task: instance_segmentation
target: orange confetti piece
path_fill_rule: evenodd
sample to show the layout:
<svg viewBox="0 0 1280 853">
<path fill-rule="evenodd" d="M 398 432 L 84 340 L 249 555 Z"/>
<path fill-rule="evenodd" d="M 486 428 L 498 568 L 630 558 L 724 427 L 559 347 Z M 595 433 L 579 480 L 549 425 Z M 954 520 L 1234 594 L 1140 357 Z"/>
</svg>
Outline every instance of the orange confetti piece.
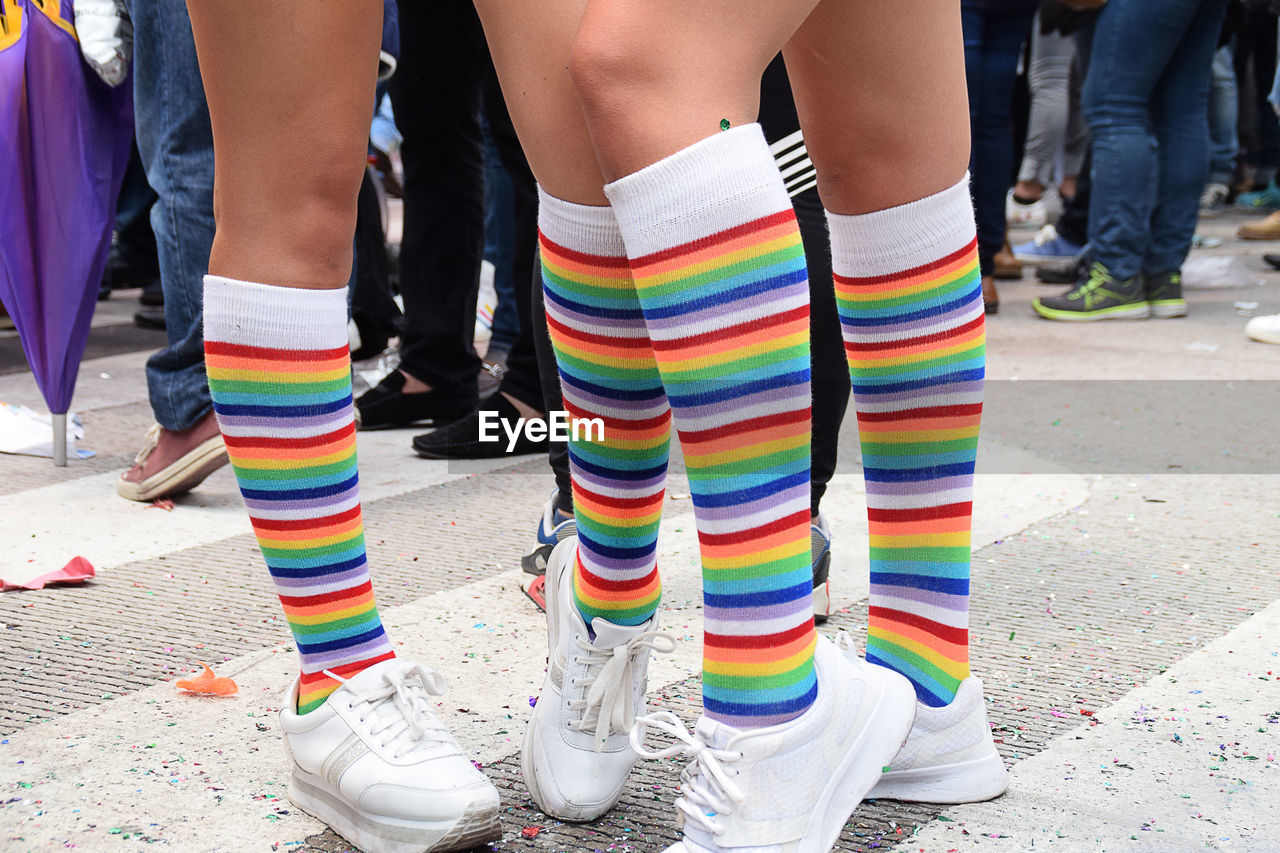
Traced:
<svg viewBox="0 0 1280 853">
<path fill-rule="evenodd" d="M 202 673 L 193 678 L 176 681 L 176 687 L 193 693 L 226 696 L 232 695 L 238 692 L 238 687 L 232 678 L 224 677 L 218 677 L 207 663 L 199 662 L 204 669 Z"/>
</svg>

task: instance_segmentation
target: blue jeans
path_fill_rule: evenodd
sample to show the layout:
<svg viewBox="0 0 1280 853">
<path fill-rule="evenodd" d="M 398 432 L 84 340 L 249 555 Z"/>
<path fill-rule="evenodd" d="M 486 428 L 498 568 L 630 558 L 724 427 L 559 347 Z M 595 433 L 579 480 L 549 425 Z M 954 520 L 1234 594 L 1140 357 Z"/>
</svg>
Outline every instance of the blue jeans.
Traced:
<svg viewBox="0 0 1280 853">
<path fill-rule="evenodd" d="M 508 353 L 520 332 L 521 318 L 516 303 L 513 270 L 515 230 L 514 213 L 514 191 L 511 179 L 503 166 L 499 152 L 490 132 L 488 122 L 482 116 L 486 181 L 485 245 L 484 256 L 495 267 L 494 282 L 496 296 L 489 348 Z"/>
<path fill-rule="evenodd" d="M 974 198 L 980 259 L 983 276 L 992 273 L 992 257 L 1002 248 L 1005 238 L 1005 197 L 1013 181 L 1015 155 L 1012 122 L 1012 104 L 1018 64 L 1023 45 L 1029 36 L 1034 8 L 1010 14 L 985 12 L 978 3 L 963 2 L 962 18 L 971 123 L 972 145 L 970 166 L 972 194 Z"/>
<path fill-rule="evenodd" d="M 1234 56 L 1232 46 L 1228 43 L 1217 50 L 1212 63 L 1210 107 L 1210 162 L 1209 181 L 1229 185 L 1234 174 L 1239 145 L 1237 126 L 1238 104 L 1238 89 L 1234 66 Z"/>
<path fill-rule="evenodd" d="M 1093 139 L 1093 176 L 1089 232 L 1093 256 L 1117 278 L 1178 271 L 1188 253 L 1198 217 L 1198 205 L 1209 167 L 1208 108 L 1212 61 L 1227 0 L 1110 0 L 1096 21 L 1090 65 L 1083 92 L 1083 106 Z"/>
<path fill-rule="evenodd" d="M 156 420 L 167 430 L 183 430 L 192 426 L 212 408 L 204 362 L 202 330 L 202 292 L 214 231 L 213 204 L 213 152 L 211 128 L 185 0 L 128 0 L 134 31 L 134 75 L 137 142 L 149 183 L 159 196 L 150 214 L 157 244 L 169 346 L 149 358 L 146 368 L 150 400 Z"/>
</svg>

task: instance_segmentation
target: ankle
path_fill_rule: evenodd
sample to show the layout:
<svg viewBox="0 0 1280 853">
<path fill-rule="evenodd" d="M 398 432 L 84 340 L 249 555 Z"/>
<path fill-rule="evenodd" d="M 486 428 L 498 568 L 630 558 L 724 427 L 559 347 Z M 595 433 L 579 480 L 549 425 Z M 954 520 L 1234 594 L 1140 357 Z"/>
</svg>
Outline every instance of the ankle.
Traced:
<svg viewBox="0 0 1280 853">
<path fill-rule="evenodd" d="M 420 380 L 401 369 L 399 372 L 404 377 L 405 382 L 401 392 L 406 394 L 425 393 L 434 390 L 431 385 Z"/>
<path fill-rule="evenodd" d="M 1014 187 L 1013 194 L 1015 201 L 1028 204 L 1040 200 L 1044 192 L 1043 186 L 1037 182 L 1031 181 L 1020 181 Z"/>
</svg>

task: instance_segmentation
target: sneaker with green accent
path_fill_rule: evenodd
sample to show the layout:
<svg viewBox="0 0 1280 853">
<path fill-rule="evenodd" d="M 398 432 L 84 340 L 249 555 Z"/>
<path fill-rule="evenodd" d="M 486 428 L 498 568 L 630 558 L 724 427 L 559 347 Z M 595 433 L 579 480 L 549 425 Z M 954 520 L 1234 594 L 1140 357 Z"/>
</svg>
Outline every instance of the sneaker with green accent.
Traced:
<svg viewBox="0 0 1280 853">
<path fill-rule="evenodd" d="M 1238 208 L 1254 211 L 1280 208 L 1280 188 L 1273 179 L 1267 186 L 1259 190 L 1242 193 L 1237 197 L 1236 204 Z"/>
<path fill-rule="evenodd" d="M 1171 318 L 1187 316 L 1187 303 L 1183 297 L 1180 271 L 1174 271 L 1143 276 L 1143 285 L 1152 316 L 1158 318 Z"/>
<path fill-rule="evenodd" d="M 1151 314 L 1141 279 L 1137 277 L 1120 280 L 1113 277 L 1104 265 L 1094 261 L 1087 277 L 1074 288 L 1061 296 L 1036 298 L 1032 304 L 1033 310 L 1045 319 L 1076 322 L 1115 319 L 1147 319 Z"/>
</svg>

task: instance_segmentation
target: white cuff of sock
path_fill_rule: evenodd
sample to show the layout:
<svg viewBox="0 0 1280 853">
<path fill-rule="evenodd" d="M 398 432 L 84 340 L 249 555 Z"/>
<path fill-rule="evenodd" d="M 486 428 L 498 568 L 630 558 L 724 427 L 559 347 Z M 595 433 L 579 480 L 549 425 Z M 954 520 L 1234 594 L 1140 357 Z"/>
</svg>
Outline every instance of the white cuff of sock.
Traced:
<svg viewBox="0 0 1280 853">
<path fill-rule="evenodd" d="M 626 253 L 620 230 L 612 208 L 608 206 L 588 206 L 566 201 L 550 195 L 539 185 L 538 189 L 539 199 L 538 228 L 541 234 L 550 241 L 565 248 L 607 257 L 623 257 Z"/>
<path fill-rule="evenodd" d="M 347 289 L 311 290 L 254 283 L 208 275 L 204 279 L 203 323 L 206 340 L 282 349 L 332 349 L 347 345 Z"/>
<path fill-rule="evenodd" d="M 837 274 L 865 277 L 896 273 L 928 264 L 962 249 L 975 239 L 976 233 L 973 206 L 969 191 L 969 176 L 967 173 L 959 183 L 936 194 L 899 206 L 866 214 L 850 215 L 827 213 L 831 240 L 833 268 Z"/>
<path fill-rule="evenodd" d="M 760 126 L 753 123 L 718 133 L 604 187 L 625 238 L 628 256 L 633 260 L 790 209 L 791 201 Z"/>
</svg>

